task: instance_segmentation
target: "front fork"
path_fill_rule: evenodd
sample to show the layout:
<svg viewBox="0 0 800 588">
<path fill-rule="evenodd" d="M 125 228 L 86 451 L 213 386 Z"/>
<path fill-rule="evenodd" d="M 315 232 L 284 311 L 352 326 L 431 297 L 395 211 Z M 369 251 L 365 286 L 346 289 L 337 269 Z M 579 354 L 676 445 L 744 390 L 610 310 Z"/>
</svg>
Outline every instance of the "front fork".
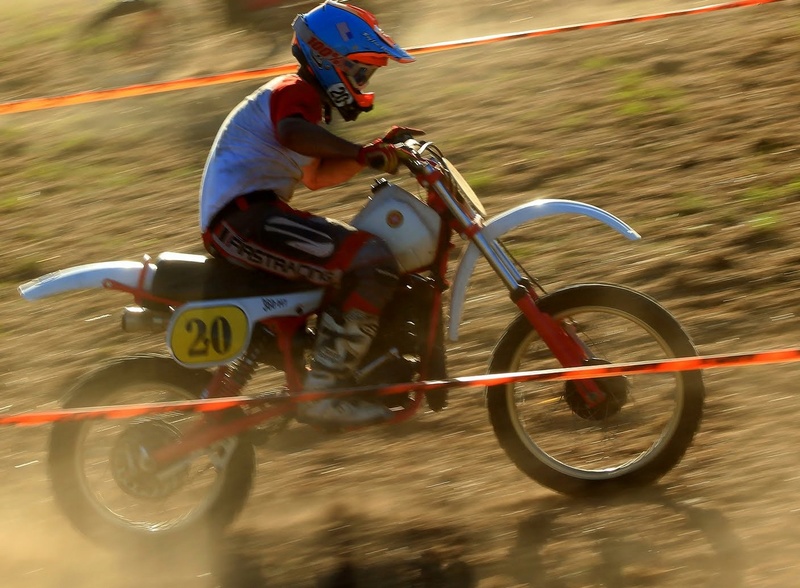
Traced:
<svg viewBox="0 0 800 588">
<path fill-rule="evenodd" d="M 538 297 L 529 279 L 522 275 L 517 267 L 497 241 L 489 240 L 481 233 L 482 223 L 480 218 L 471 218 L 469 213 L 453 198 L 441 180 L 430 181 L 430 188 L 438 194 L 453 214 L 462 234 L 472 241 L 488 262 L 510 293 L 510 297 L 540 336 L 543 341 L 563 367 L 575 367 L 586 365 L 592 357 L 591 352 L 571 326 L 563 321 L 558 321 L 540 309 L 537 303 Z M 581 380 L 576 382 L 579 393 L 588 407 L 594 407 L 605 401 L 605 394 L 594 380 Z"/>
<path fill-rule="evenodd" d="M 480 238 L 487 247 L 486 258 L 491 266 L 504 282 L 510 293 L 511 298 L 559 362 L 564 367 L 578 367 L 587 364 L 592 357 L 591 352 L 581 339 L 573 327 L 567 322 L 557 320 L 540 309 L 537 303 L 538 297 L 529 280 L 521 275 L 509 257 L 496 241 L 489 243 L 479 234 L 475 236 L 475 241 Z M 576 385 L 577 390 L 588 407 L 592 408 L 602 403 L 605 399 L 605 394 L 594 380 L 577 380 Z"/>
</svg>

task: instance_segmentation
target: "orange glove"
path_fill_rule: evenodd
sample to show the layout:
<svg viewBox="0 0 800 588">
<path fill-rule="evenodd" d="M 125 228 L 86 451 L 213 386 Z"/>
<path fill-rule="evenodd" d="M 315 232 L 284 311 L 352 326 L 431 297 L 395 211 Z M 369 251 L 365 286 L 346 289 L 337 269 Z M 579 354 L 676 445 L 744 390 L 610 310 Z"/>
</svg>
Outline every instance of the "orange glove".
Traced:
<svg viewBox="0 0 800 588">
<path fill-rule="evenodd" d="M 357 160 L 360 164 L 369 166 L 374 169 L 392 174 L 397 172 L 399 165 L 399 159 L 397 149 L 393 144 L 385 142 L 379 138 L 374 141 L 361 147 L 358 154 Z"/>
</svg>

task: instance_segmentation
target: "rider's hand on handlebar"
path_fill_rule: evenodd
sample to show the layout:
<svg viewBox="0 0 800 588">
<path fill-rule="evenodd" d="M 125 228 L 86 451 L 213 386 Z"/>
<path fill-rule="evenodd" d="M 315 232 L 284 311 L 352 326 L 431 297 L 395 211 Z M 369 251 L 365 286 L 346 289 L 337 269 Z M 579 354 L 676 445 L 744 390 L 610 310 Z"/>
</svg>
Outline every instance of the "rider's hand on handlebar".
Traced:
<svg viewBox="0 0 800 588">
<path fill-rule="evenodd" d="M 374 169 L 392 174 L 397 172 L 399 165 L 398 147 L 393 144 L 385 142 L 379 138 L 374 141 L 360 148 L 358 155 L 357 161 Z"/>
<path fill-rule="evenodd" d="M 382 139 L 383 142 L 390 143 L 396 143 L 405 141 L 416 136 L 420 136 L 425 134 L 425 131 L 419 129 L 408 127 L 394 125 L 391 128 Z"/>
</svg>

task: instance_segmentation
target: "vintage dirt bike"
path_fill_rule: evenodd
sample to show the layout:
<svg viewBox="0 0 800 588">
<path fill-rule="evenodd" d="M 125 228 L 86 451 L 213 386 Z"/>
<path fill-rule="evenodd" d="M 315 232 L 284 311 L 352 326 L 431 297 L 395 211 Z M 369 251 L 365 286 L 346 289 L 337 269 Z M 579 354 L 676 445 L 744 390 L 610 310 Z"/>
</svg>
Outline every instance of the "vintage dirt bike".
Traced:
<svg viewBox="0 0 800 588">
<path fill-rule="evenodd" d="M 281 374 L 282 386 L 246 395 L 252 402 L 213 412 L 174 410 L 119 420 L 70 420 L 54 424 L 49 445 L 49 470 L 57 503 L 76 527 L 97 541 L 172 541 L 201 532 L 222 530 L 243 508 L 254 480 L 255 448 L 293 418 L 298 402 L 320 397 L 302 391 L 316 315 L 325 303 L 325 290 L 280 280 L 205 256 L 165 253 L 152 260 L 96 263 L 61 270 L 19 286 L 22 297 L 33 301 L 77 289 L 103 288 L 130 293 L 137 303 L 123 310 L 122 325 L 126 331 L 165 332 L 169 356 L 140 355 L 116 360 L 87 374 L 69 390 L 64 407 L 76 408 L 237 397 L 260 366 Z M 488 367 L 490 374 L 691 356 L 697 352 L 679 323 L 652 298 L 625 287 L 599 283 L 573 285 L 545 295 L 500 239 L 523 224 L 551 215 L 577 213 L 604 223 L 631 240 L 640 236 L 621 220 L 597 207 L 569 200 L 543 199 L 527 202 L 490 219 L 473 190 L 435 144 L 408 139 L 401 148 L 402 160 L 421 187 L 422 199 L 383 178 L 374 183 L 370 200 L 350 222 L 385 239 L 402 267 L 402 280 L 384 314 L 374 342 L 348 393 L 377 395 L 394 411 L 393 423 L 409 419 L 425 405 L 436 412 L 447 405 L 447 390 L 403 389 L 404 384 L 446 379 L 444 294 L 449 300 L 448 339 L 457 341 L 469 279 L 480 256 L 486 260 L 520 312 L 497 342 Z M 578 494 L 654 482 L 680 461 L 700 424 L 705 390 L 700 372 L 687 371 L 552 382 L 503 382 L 485 388 L 489 419 L 500 445 L 519 469 L 536 481 L 561 493 Z M 468 241 L 453 276 L 447 276 L 448 256 L 456 234 Z"/>
</svg>

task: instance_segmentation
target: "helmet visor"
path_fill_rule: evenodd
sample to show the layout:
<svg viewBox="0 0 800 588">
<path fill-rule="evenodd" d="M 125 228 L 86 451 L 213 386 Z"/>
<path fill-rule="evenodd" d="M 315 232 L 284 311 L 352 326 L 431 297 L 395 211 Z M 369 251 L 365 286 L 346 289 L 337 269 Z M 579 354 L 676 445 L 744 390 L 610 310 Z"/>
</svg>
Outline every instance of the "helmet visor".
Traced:
<svg viewBox="0 0 800 588">
<path fill-rule="evenodd" d="M 340 65 L 340 69 L 355 89 L 360 90 L 366 87 L 370 79 L 379 66 L 365 64 L 345 59 Z"/>
</svg>

